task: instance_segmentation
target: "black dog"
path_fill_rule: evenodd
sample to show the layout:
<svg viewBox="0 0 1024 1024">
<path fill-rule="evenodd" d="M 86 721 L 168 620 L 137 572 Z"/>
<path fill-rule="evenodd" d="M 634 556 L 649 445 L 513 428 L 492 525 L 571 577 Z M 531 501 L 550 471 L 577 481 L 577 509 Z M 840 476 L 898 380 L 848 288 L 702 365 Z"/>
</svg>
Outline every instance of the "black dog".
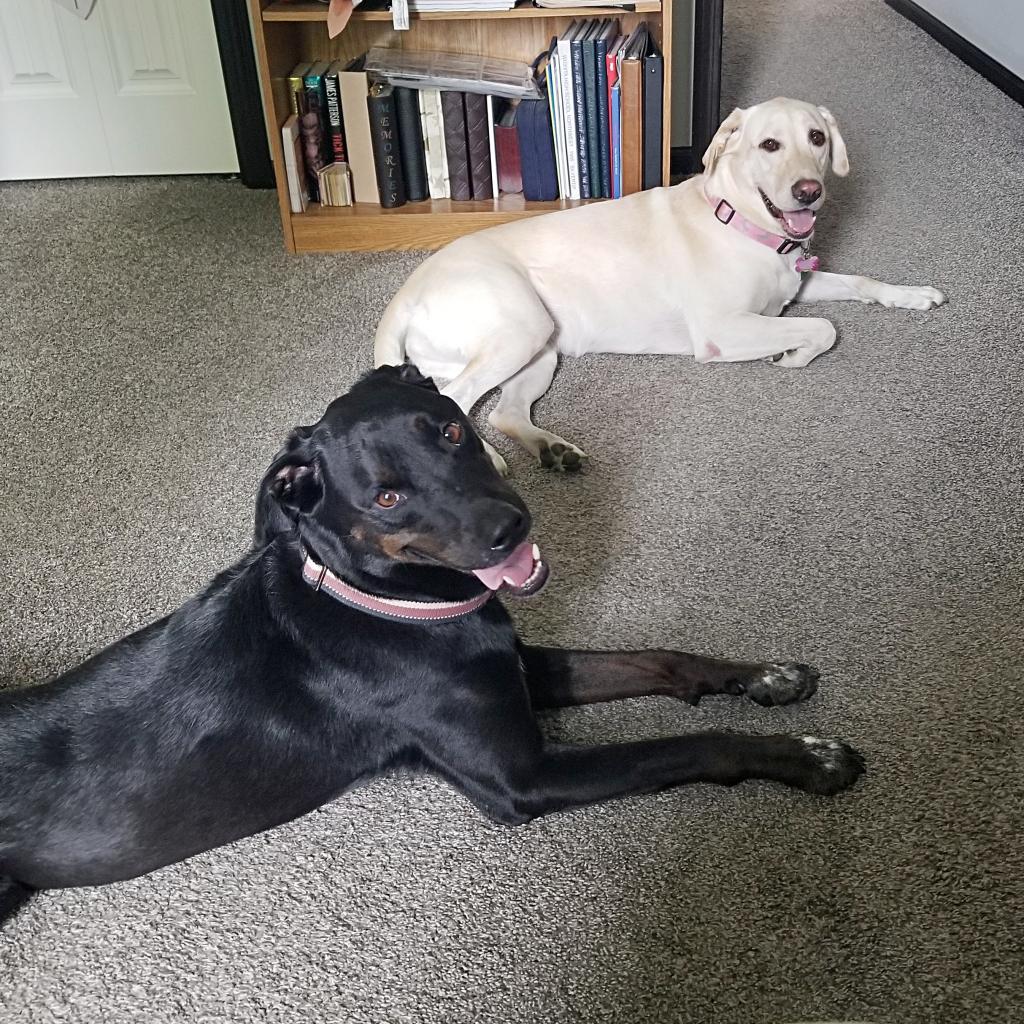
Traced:
<svg viewBox="0 0 1024 1024">
<path fill-rule="evenodd" d="M 354 783 L 397 765 L 421 766 L 442 775 L 490 818 L 513 825 L 561 809 L 697 781 L 730 785 L 752 777 L 774 780 L 814 793 L 833 794 L 851 785 L 864 769 L 860 755 L 842 742 L 790 735 L 756 736 L 708 733 L 593 748 L 546 744 L 535 719 L 537 709 L 661 693 L 695 703 L 705 694 L 736 693 L 768 706 L 810 697 L 818 675 L 804 665 L 735 663 L 669 651 L 599 653 L 530 647 L 519 641 L 494 589 L 525 595 L 540 589 L 548 571 L 528 537 L 532 520 L 523 502 L 498 475 L 466 417 L 411 366 L 375 370 L 334 403 L 316 425 L 295 431 L 260 483 L 253 550 L 181 609 L 105 650 L 54 682 L 0 695 L 0 865 L 10 906 L 31 889 L 101 884 L 126 879 L 296 818 L 338 796 Z"/>
</svg>

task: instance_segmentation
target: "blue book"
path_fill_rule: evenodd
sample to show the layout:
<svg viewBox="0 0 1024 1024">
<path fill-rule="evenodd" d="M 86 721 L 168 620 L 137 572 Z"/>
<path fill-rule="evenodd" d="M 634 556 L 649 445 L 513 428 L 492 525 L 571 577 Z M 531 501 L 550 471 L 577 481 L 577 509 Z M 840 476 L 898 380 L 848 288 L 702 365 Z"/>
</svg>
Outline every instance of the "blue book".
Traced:
<svg viewBox="0 0 1024 1024">
<path fill-rule="evenodd" d="M 581 43 L 584 79 L 585 109 L 585 117 L 587 133 L 587 153 L 592 197 L 596 198 L 603 197 L 600 167 L 600 148 L 596 40 L 605 23 L 604 21 L 592 21 Z"/>
<path fill-rule="evenodd" d="M 597 90 L 598 140 L 599 166 L 602 197 L 612 198 L 609 117 L 609 98 L 607 60 L 608 49 L 617 34 L 617 22 L 608 18 L 595 41 Z"/>
<path fill-rule="evenodd" d="M 580 199 L 588 199 L 593 196 L 591 171 L 588 155 L 588 138 L 586 114 L 586 98 L 582 42 L 584 37 L 593 30 L 594 22 L 583 22 L 571 40 L 572 73 L 576 135 L 577 152 L 579 165 Z"/>
<path fill-rule="evenodd" d="M 610 145 L 612 162 L 612 197 L 617 199 L 622 197 L 621 136 L 621 92 L 619 83 L 615 83 L 611 91 Z"/>
</svg>

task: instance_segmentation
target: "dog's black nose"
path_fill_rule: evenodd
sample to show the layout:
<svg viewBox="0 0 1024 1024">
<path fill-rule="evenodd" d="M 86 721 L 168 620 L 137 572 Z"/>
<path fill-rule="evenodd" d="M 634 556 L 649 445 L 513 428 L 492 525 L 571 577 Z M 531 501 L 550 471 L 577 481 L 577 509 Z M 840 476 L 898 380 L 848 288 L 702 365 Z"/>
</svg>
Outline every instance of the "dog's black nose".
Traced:
<svg viewBox="0 0 1024 1024">
<path fill-rule="evenodd" d="M 492 520 L 490 548 L 494 551 L 503 551 L 510 550 L 523 540 L 526 525 L 525 518 L 522 512 L 513 506 L 502 503 L 495 509 Z"/>
<path fill-rule="evenodd" d="M 791 191 L 794 198 L 803 205 L 809 205 L 815 202 L 821 196 L 823 187 L 820 181 L 812 179 L 801 179 L 794 184 Z"/>
</svg>

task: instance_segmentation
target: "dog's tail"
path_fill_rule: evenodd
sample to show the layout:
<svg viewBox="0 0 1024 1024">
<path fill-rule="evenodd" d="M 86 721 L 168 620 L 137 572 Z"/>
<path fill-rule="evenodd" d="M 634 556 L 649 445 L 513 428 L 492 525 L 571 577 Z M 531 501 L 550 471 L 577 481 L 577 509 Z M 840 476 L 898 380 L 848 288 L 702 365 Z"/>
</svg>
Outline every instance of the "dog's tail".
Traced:
<svg viewBox="0 0 1024 1024">
<path fill-rule="evenodd" d="M 35 890 L 5 875 L 0 875 L 0 928 L 18 912 L 31 897 Z"/>
<path fill-rule="evenodd" d="M 405 342 L 409 319 L 409 310 L 405 301 L 400 296 L 390 303 L 383 316 L 376 332 L 374 350 L 374 367 L 388 365 L 401 366 L 405 360 Z"/>
</svg>

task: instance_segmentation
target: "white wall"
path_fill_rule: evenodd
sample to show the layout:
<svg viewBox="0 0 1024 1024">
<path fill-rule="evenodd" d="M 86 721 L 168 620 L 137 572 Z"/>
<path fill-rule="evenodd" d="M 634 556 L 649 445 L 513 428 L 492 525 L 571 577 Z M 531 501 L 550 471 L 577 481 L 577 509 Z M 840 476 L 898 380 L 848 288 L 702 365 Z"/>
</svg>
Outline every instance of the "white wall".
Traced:
<svg viewBox="0 0 1024 1024">
<path fill-rule="evenodd" d="M 1020 0 L 916 0 L 917 4 L 1019 77 L 1024 78 L 1024 3 Z"/>
</svg>

